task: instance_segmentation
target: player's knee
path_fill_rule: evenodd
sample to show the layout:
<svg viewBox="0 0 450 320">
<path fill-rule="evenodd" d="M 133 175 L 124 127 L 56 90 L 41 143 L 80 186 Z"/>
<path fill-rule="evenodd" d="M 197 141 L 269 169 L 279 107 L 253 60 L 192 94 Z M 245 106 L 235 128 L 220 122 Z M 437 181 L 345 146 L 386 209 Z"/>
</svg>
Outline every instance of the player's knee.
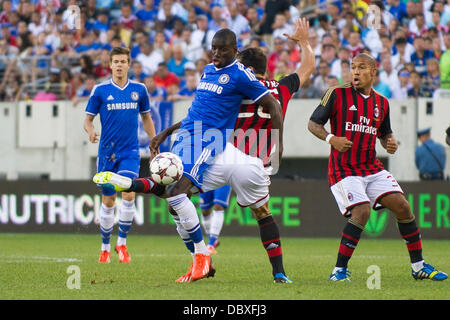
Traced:
<svg viewBox="0 0 450 320">
<path fill-rule="evenodd" d="M 113 207 L 114 207 L 115 203 L 115 196 L 103 196 L 102 198 L 102 202 L 105 206 L 110 208 Z"/>
<path fill-rule="evenodd" d="M 365 226 L 370 217 L 371 209 L 369 204 L 362 204 L 364 205 L 359 205 L 351 209 L 351 220 L 355 223 L 363 227 Z"/>
<path fill-rule="evenodd" d="M 256 220 L 260 220 L 265 218 L 269 216 L 271 216 L 271 214 L 270 212 L 267 204 L 264 204 L 264 205 L 258 208 L 251 208 L 252 213 Z"/>
<path fill-rule="evenodd" d="M 407 200 L 405 199 L 401 201 L 400 200 L 396 207 L 394 212 L 398 220 L 405 220 L 412 219 L 413 217 L 413 215 L 411 211 L 410 206 Z"/>
</svg>

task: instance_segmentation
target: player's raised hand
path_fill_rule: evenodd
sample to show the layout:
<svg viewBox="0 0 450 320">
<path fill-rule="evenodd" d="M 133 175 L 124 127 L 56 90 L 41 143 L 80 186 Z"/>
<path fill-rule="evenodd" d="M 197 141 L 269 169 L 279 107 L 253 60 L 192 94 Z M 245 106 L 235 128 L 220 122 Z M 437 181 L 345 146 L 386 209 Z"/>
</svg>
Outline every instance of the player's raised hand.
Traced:
<svg viewBox="0 0 450 320">
<path fill-rule="evenodd" d="M 332 146 L 334 148 L 340 152 L 345 152 L 349 150 L 352 146 L 353 143 L 350 141 L 345 137 L 340 137 L 334 136 L 330 139 L 330 143 Z"/>
<path fill-rule="evenodd" d="M 386 151 L 390 154 L 394 154 L 398 148 L 398 144 L 396 140 L 397 139 L 392 138 L 388 138 L 386 141 Z"/>
<path fill-rule="evenodd" d="M 283 35 L 292 40 L 298 43 L 298 42 L 307 41 L 309 36 L 309 20 L 305 18 L 300 18 L 295 21 L 295 30 L 293 34 L 289 34 L 285 33 Z"/>
<path fill-rule="evenodd" d="M 151 139 L 151 141 L 149 147 L 151 153 L 150 158 L 150 160 L 160 153 L 159 147 L 165 140 L 167 138 L 160 133 Z"/>
</svg>

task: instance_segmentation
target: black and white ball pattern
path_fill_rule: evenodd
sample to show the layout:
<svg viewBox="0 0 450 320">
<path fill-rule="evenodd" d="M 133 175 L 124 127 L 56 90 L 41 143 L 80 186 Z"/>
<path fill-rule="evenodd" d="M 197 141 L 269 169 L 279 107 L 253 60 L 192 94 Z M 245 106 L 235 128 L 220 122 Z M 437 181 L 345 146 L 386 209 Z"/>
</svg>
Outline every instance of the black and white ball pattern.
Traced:
<svg viewBox="0 0 450 320">
<path fill-rule="evenodd" d="M 164 185 L 169 185 L 178 181 L 181 177 L 183 173 L 183 165 L 181 159 L 176 154 L 169 152 L 164 152 L 159 154 L 151 161 L 150 166 L 150 173 L 152 178 L 156 183 Z"/>
</svg>

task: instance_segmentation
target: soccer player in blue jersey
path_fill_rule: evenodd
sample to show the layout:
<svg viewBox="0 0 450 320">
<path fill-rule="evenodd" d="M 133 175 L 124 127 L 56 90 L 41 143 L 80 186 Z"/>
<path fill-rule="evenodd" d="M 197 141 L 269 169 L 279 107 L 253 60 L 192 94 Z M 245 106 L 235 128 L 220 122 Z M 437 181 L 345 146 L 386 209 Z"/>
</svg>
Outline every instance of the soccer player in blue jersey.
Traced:
<svg viewBox="0 0 450 320">
<path fill-rule="evenodd" d="M 110 53 L 110 66 L 113 78 L 94 87 L 90 96 L 86 109 L 86 115 L 84 123 L 84 128 L 88 135 L 91 143 L 99 143 L 97 163 L 97 172 L 106 171 L 111 171 L 130 178 L 138 178 L 140 161 L 138 138 L 138 117 L 140 113 L 145 131 L 151 140 L 155 135 L 154 125 L 150 115 L 150 109 L 148 92 L 144 84 L 128 80 L 127 74 L 130 67 L 130 53 L 127 48 L 115 47 Z M 102 238 L 101 253 L 99 263 L 110 263 L 110 239 L 114 222 L 116 191 L 102 186 L 102 203 L 100 211 L 100 227 Z M 123 192 L 119 216 L 119 235 L 115 249 L 119 256 L 119 262 L 127 263 L 131 261 L 126 244 L 126 238 L 131 226 L 135 211 L 134 200 L 136 195 L 132 192 Z M 98 114 L 100 115 L 101 129 L 100 141 L 98 132 L 94 128 L 93 119 Z"/>
<path fill-rule="evenodd" d="M 200 189 L 213 190 L 223 186 L 225 173 L 230 166 L 235 169 L 233 173 L 235 177 L 234 182 L 239 188 L 242 199 L 248 205 L 259 204 L 260 195 L 245 188 L 252 188 L 253 184 L 266 184 L 257 171 L 262 169 L 250 158 L 226 141 L 233 131 L 242 99 L 247 97 L 267 108 L 274 128 L 279 131 L 278 152 L 280 160 L 283 151 L 282 136 L 282 117 L 279 103 L 257 79 L 252 71 L 244 66 L 236 60 L 237 48 L 236 34 L 228 29 L 221 29 L 214 36 L 212 43 L 212 63 L 205 67 L 192 104 L 185 119 L 180 122 L 178 126 L 172 126 L 171 130 L 179 129 L 178 137 L 170 151 L 181 157 L 184 167 L 183 177 L 167 190 L 167 200 L 169 205 L 176 213 L 180 227 L 176 230 L 185 230 L 194 245 L 194 259 L 190 274 L 190 281 L 194 281 L 208 276 L 213 268 L 208 250 L 204 242 L 199 220 L 194 204 L 189 199 L 190 194 Z M 148 178 L 139 192 L 158 194 L 157 186 Z M 120 185 L 111 181 L 111 174 L 95 175 L 94 182 Z M 240 166 L 233 163 L 236 159 L 241 160 L 250 166 Z M 125 190 L 137 189 L 130 184 L 123 183 Z M 266 193 L 263 201 L 268 201 Z M 172 132 L 163 135 L 169 136 Z"/>
<path fill-rule="evenodd" d="M 202 211 L 201 220 L 203 227 L 209 238 L 207 247 L 210 254 L 216 254 L 217 252 L 215 249 L 219 243 L 218 237 L 219 237 L 224 221 L 224 210 L 228 207 L 231 193 L 231 185 L 226 185 L 217 189 L 202 193 L 200 193 L 200 207 Z"/>
</svg>

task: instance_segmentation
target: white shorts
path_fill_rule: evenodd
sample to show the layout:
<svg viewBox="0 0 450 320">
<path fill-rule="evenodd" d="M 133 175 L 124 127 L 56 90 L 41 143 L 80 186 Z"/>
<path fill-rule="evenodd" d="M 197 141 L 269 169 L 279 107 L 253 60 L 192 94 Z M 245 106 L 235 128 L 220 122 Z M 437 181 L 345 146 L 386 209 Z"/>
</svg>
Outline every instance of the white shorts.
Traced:
<svg viewBox="0 0 450 320">
<path fill-rule="evenodd" d="M 365 203 L 369 203 L 373 209 L 378 210 L 383 208 L 378 201 L 383 196 L 392 193 L 403 193 L 403 191 L 393 176 L 388 171 L 385 170 L 365 177 L 355 176 L 347 177 L 330 187 L 335 198 L 342 215 L 347 216 L 350 214 L 350 210 L 357 205 Z"/>
<path fill-rule="evenodd" d="M 230 185 L 236 194 L 236 199 L 238 204 L 243 207 L 249 206 L 253 208 L 258 208 L 265 204 L 269 199 L 269 191 L 270 179 L 264 168 L 262 160 L 248 155 L 238 149 L 232 143 L 227 143 L 225 150 L 220 154 L 216 156 L 212 164 L 206 170 L 203 175 L 203 182 L 202 191 L 214 190 L 226 185 Z"/>
</svg>

